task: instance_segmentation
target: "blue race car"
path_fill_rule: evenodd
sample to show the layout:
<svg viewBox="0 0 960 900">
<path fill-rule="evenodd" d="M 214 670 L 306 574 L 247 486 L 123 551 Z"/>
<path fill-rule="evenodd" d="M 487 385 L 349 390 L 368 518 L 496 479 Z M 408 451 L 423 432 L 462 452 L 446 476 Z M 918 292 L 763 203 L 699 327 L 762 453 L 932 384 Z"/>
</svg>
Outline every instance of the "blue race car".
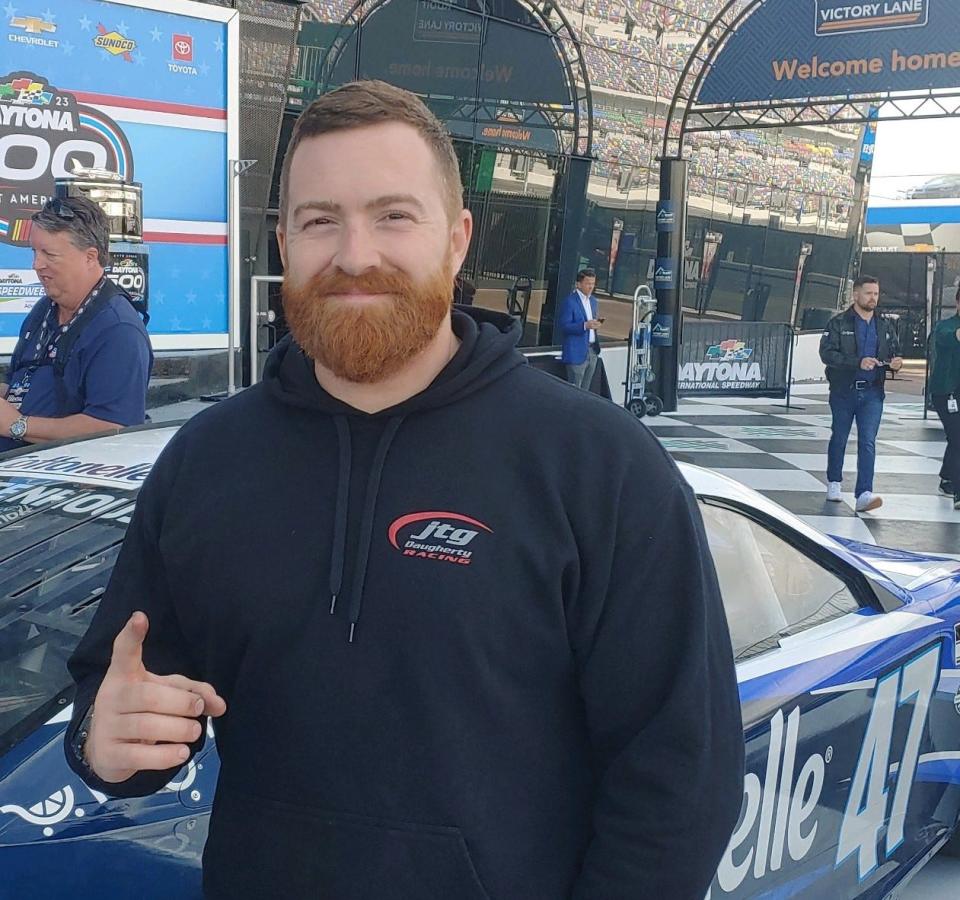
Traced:
<svg viewBox="0 0 960 900">
<path fill-rule="evenodd" d="M 960 563 L 827 537 L 764 497 L 708 470 L 680 466 L 698 494 L 724 597 L 737 658 L 748 762 L 741 815 L 711 888 L 710 897 L 886 898 L 953 837 L 960 806 Z M 200 898 L 200 860 L 219 766 L 211 729 L 204 750 L 159 793 L 140 799 L 113 799 L 87 788 L 65 763 L 61 739 L 71 712 L 72 686 L 65 662 L 87 627 L 113 567 L 141 483 L 176 426 L 160 426 L 0 458 L 0 899 L 25 897 Z"/>
</svg>

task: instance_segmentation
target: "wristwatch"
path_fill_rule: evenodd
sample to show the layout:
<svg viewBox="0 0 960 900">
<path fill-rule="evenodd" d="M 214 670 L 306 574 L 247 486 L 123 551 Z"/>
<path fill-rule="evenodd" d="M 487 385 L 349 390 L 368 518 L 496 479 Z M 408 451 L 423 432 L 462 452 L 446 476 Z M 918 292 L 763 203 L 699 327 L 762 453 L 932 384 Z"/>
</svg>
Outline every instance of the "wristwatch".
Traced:
<svg viewBox="0 0 960 900">
<path fill-rule="evenodd" d="M 86 743 L 92 723 L 93 715 L 93 703 L 87 710 L 76 731 L 72 743 L 72 748 L 75 758 L 88 772 L 91 771 L 85 755 L 85 747 Z"/>
<path fill-rule="evenodd" d="M 10 425 L 9 432 L 10 437 L 17 440 L 23 440 L 26 434 L 27 428 L 27 417 L 21 415 Z"/>
</svg>

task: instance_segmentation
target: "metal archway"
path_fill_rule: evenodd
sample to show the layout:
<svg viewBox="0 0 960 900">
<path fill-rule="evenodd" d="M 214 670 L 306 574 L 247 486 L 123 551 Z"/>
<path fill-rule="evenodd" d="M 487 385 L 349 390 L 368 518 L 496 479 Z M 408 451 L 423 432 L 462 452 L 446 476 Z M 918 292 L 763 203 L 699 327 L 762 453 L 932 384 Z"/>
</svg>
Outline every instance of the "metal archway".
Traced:
<svg viewBox="0 0 960 900">
<path fill-rule="evenodd" d="M 682 157 L 684 137 L 689 133 L 725 130 L 775 128 L 803 125 L 868 124 L 877 113 L 870 113 L 871 106 L 879 112 L 879 117 L 891 121 L 950 117 L 960 115 L 960 89 L 895 92 L 890 91 L 805 98 L 801 100 L 773 100 L 757 103 L 700 105 L 697 97 L 714 61 L 737 29 L 767 0 L 728 0 L 701 36 L 684 66 L 668 113 L 663 144 L 663 157 Z"/>
<path fill-rule="evenodd" d="M 539 24 L 538 32 L 549 37 L 562 67 L 568 95 L 568 109 L 557 109 L 555 105 L 536 102 L 511 104 L 511 110 L 519 110 L 522 123 L 538 116 L 552 125 L 557 136 L 559 152 L 565 156 L 591 157 L 593 148 L 593 128 L 592 97 L 586 62 L 580 48 L 580 42 L 566 15 L 553 0 L 515 0 L 518 6 L 531 15 Z M 340 28 L 321 64 L 322 70 L 314 80 L 324 90 L 330 84 L 331 76 L 349 42 L 356 32 L 359 46 L 362 40 L 363 26 L 377 11 L 395 0 L 356 0 L 340 24 Z M 479 83 L 473 97 L 443 96 L 457 102 L 456 114 L 464 120 L 493 120 L 497 104 L 479 97 Z M 481 16 L 484 21 L 495 21 L 522 29 L 524 25 L 498 16 L 491 12 L 492 0 L 474 0 L 475 9 L 451 3 L 451 8 Z"/>
</svg>

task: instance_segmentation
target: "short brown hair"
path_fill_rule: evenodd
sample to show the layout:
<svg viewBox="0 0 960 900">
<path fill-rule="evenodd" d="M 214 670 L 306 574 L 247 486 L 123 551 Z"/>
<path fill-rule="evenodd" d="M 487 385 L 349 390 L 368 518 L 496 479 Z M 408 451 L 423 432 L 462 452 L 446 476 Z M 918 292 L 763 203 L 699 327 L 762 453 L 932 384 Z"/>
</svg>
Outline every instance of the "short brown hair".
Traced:
<svg viewBox="0 0 960 900">
<path fill-rule="evenodd" d="M 288 204 L 290 170 L 295 151 L 301 141 L 324 134 L 386 123 L 402 123 L 412 126 L 426 142 L 436 157 L 451 218 L 463 209 L 463 195 L 458 162 L 450 136 L 442 124 L 417 96 L 405 90 L 379 80 L 365 80 L 346 84 L 318 98 L 307 107 L 296 122 L 281 169 L 280 200 L 280 222 L 285 225 Z"/>
</svg>

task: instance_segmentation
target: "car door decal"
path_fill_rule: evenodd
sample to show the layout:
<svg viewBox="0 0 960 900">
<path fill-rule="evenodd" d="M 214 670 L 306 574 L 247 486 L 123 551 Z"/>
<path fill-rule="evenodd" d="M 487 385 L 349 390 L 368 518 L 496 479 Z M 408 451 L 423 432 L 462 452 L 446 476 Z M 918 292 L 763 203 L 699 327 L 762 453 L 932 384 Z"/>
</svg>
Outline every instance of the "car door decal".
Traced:
<svg viewBox="0 0 960 900">
<path fill-rule="evenodd" d="M 876 686 L 870 716 L 841 824 L 835 865 L 840 866 L 849 856 L 856 854 L 859 880 L 866 878 L 878 865 L 878 840 L 880 832 L 889 819 L 889 826 L 886 837 L 886 857 L 890 856 L 904 840 L 903 825 L 930 703 L 939 673 L 940 643 L 879 679 Z M 893 802 L 888 814 L 888 793 L 889 765 L 895 720 L 898 709 L 906 705 L 912 706 L 910 725 L 897 773 Z"/>
</svg>

